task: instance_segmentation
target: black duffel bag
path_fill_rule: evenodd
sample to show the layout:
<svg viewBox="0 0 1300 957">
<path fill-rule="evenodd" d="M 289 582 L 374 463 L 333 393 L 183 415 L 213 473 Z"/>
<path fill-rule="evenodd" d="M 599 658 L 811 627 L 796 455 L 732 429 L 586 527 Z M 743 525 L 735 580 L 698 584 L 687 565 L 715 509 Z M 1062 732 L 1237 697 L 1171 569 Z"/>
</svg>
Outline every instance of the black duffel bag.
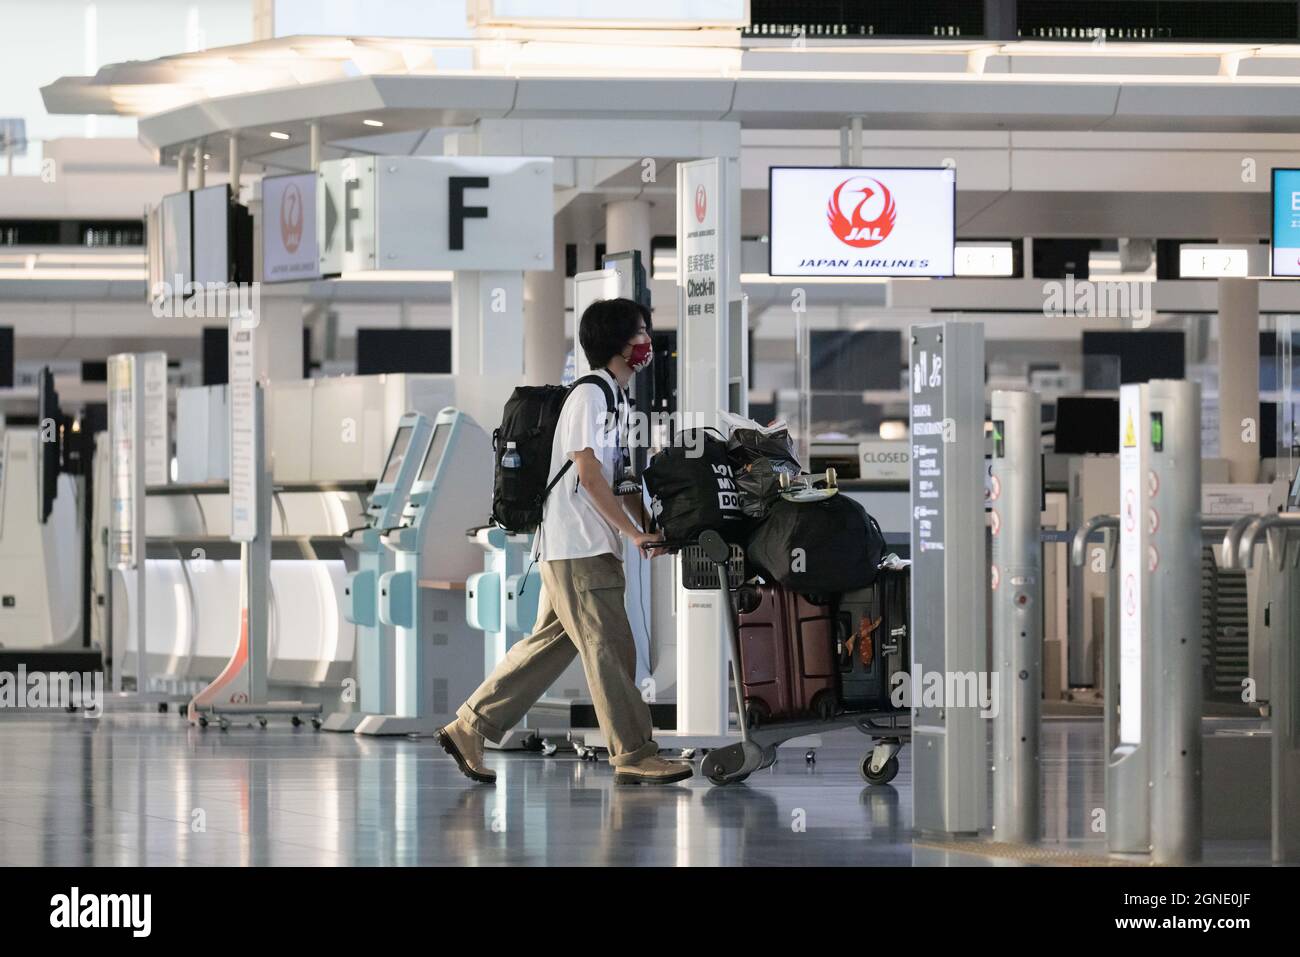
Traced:
<svg viewBox="0 0 1300 957">
<path fill-rule="evenodd" d="M 740 507 L 739 497 L 723 440 L 701 428 L 677 434 L 673 444 L 655 454 L 643 473 L 644 483 L 651 497 L 652 512 L 666 539 L 673 542 L 694 541 L 704 530 L 718 531 L 727 541 L 743 545 L 748 531 L 748 523 Z"/>
<path fill-rule="evenodd" d="M 771 505 L 766 519 L 751 535 L 746 551 L 747 564 L 767 578 L 800 593 L 827 594 L 868 587 L 874 583 L 886 545 L 879 525 L 858 502 L 846 495 L 837 493 L 815 501 L 794 502 L 780 497 Z"/>
<path fill-rule="evenodd" d="M 798 477 L 801 470 L 789 433 L 784 429 L 773 432 L 762 432 L 755 429 L 737 428 L 732 430 L 727 445 L 728 456 L 739 492 L 741 509 L 750 520 L 760 521 L 765 518 L 771 505 L 778 497 L 781 489 L 780 477 L 783 472 L 792 480 Z"/>
</svg>

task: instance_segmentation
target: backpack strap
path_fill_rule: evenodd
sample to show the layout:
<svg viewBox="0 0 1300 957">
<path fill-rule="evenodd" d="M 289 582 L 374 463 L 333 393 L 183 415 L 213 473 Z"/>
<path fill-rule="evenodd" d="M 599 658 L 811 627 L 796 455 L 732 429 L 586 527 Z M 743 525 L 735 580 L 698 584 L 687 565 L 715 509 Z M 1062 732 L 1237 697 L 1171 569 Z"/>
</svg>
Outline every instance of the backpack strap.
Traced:
<svg viewBox="0 0 1300 957">
<path fill-rule="evenodd" d="M 599 386 L 606 401 L 607 416 L 612 417 L 617 429 L 617 406 L 613 391 L 607 381 L 600 375 L 593 373 L 577 379 L 570 388 L 569 395 L 573 393 L 577 386 L 584 383 L 595 384 Z M 566 459 L 564 463 L 544 489 L 539 498 L 539 504 L 544 503 L 553 489 L 573 465 L 573 459 Z"/>
</svg>

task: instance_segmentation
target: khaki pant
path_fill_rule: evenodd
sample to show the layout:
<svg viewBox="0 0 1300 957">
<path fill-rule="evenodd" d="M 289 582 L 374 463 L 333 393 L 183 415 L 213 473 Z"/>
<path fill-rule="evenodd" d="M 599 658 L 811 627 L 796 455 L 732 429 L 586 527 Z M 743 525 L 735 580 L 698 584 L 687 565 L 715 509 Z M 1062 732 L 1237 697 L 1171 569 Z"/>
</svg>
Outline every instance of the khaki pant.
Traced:
<svg viewBox="0 0 1300 957">
<path fill-rule="evenodd" d="M 624 605 L 625 581 L 622 560 L 609 553 L 594 557 L 540 562 L 542 586 L 535 630 L 513 646 L 492 673 L 457 712 L 459 719 L 492 742 L 501 741 L 579 654 L 599 725 L 605 736 L 612 766 L 631 764 L 658 753 L 658 746 L 652 739 L 651 713 L 635 684 L 636 648 Z"/>
</svg>

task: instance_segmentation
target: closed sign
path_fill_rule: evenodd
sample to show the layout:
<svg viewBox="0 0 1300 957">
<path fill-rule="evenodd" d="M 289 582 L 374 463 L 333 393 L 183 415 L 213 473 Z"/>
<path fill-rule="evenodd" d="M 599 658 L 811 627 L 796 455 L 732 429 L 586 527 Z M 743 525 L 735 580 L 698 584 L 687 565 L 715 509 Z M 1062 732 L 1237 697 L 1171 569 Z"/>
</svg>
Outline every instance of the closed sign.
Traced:
<svg viewBox="0 0 1300 957">
<path fill-rule="evenodd" d="M 909 444 L 905 442 L 872 441 L 859 443 L 860 477 L 865 480 L 909 482 L 910 478 L 910 459 Z"/>
</svg>

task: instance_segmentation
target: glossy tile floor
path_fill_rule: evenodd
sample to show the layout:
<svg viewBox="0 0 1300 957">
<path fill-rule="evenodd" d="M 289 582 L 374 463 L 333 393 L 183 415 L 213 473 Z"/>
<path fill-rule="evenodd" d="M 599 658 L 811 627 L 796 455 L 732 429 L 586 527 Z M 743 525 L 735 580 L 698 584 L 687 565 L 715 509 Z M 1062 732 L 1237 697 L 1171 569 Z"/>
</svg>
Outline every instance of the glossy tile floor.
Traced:
<svg viewBox="0 0 1300 957">
<path fill-rule="evenodd" d="M 857 771 L 869 740 L 851 729 L 825 736 L 814 765 L 804 762 L 804 749 L 783 750 L 775 768 L 753 775 L 744 785 L 715 789 L 700 777 L 666 788 L 614 787 L 611 767 L 565 755 L 488 754 L 499 776 L 496 787 L 471 786 L 432 740 L 366 739 L 273 725 L 267 729 L 235 727 L 228 732 L 191 730 L 177 715 L 111 713 L 96 721 L 75 716 L 9 713 L 0 718 L 0 865 L 738 865 L 1010 865 L 1018 862 L 911 845 L 911 752 L 903 749 L 900 773 L 891 786 L 867 787 Z M 1102 841 L 1090 832 L 1091 812 L 1103 802 L 1099 720 L 1046 721 L 1044 734 L 1045 820 L 1048 847 L 1101 854 Z M 1219 842 L 1206 846 L 1209 863 L 1268 863 L 1264 842 Z"/>
</svg>

